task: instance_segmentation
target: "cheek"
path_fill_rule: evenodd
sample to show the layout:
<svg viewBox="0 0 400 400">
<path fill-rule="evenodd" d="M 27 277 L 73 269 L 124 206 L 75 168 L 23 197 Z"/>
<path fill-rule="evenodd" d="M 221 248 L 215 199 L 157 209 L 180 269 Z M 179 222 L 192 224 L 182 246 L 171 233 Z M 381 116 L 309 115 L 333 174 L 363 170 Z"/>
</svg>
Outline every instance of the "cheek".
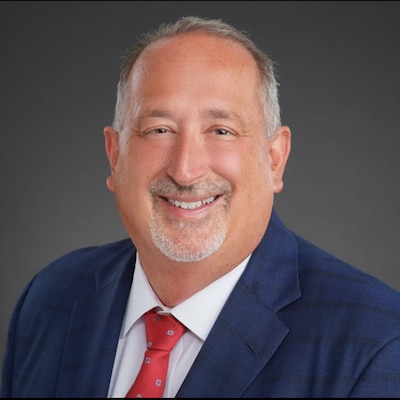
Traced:
<svg viewBox="0 0 400 400">
<path fill-rule="evenodd" d="M 229 235 L 236 235 L 236 232 L 246 232 L 247 238 L 255 241 L 259 240 L 265 229 L 270 214 L 273 201 L 273 182 L 268 160 L 268 155 L 253 146 L 246 148 L 243 146 L 240 151 L 229 154 L 218 158 L 218 174 L 229 181 L 232 185 L 232 196 L 228 205 L 228 227 Z"/>
<path fill-rule="evenodd" d="M 139 146 L 132 142 L 121 151 L 117 166 L 116 167 L 116 174 L 120 177 L 120 182 L 125 188 L 132 187 L 139 187 L 146 184 L 149 180 L 153 179 L 155 174 L 159 171 L 165 161 L 163 161 L 165 158 L 159 148 L 155 146 Z"/>
<path fill-rule="evenodd" d="M 220 153 L 212 157 L 214 167 L 213 169 L 219 174 L 223 176 L 227 179 L 232 181 L 233 180 L 238 179 L 245 174 L 245 165 L 239 153 L 232 152 L 228 152 L 226 153 Z"/>
<path fill-rule="evenodd" d="M 156 157 L 136 146 L 130 145 L 121 150 L 118 162 L 115 169 L 113 178 L 117 203 L 120 212 L 125 225 L 131 236 L 135 234 L 136 230 L 143 226 L 148 225 L 148 220 L 151 208 L 150 204 L 150 200 L 148 192 L 149 184 L 155 175 L 155 164 L 157 164 L 157 157 Z"/>
<path fill-rule="evenodd" d="M 215 172 L 216 172 L 232 182 L 232 184 L 240 186 L 240 190 L 243 191 L 246 187 L 250 191 L 257 187 L 262 190 L 261 186 L 271 186 L 271 176 L 267 154 L 267 150 L 261 149 L 260 151 L 260 146 L 251 145 L 247 146 L 243 145 L 243 146 L 231 149 L 231 151 L 222 151 L 217 154 L 214 154 L 212 158 Z"/>
</svg>

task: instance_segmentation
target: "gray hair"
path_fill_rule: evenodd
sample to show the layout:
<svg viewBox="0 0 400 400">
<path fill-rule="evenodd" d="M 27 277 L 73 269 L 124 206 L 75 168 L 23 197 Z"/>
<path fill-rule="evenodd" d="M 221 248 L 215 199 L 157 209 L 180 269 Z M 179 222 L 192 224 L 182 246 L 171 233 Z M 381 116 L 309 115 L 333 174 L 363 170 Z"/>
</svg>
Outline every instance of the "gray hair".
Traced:
<svg viewBox="0 0 400 400">
<path fill-rule="evenodd" d="M 171 38 L 183 33 L 202 33 L 218 37 L 230 39 L 240 44 L 249 51 L 256 63 L 259 71 L 262 84 L 261 99 L 264 111 L 264 118 L 267 137 L 272 137 L 276 129 L 281 125 L 280 112 L 280 107 L 278 97 L 278 85 L 274 71 L 274 63 L 264 52 L 260 50 L 247 33 L 238 30 L 229 24 L 216 19 L 209 19 L 192 16 L 182 17 L 173 23 L 165 23 L 160 25 L 156 30 L 143 34 L 133 46 L 128 50 L 123 58 L 118 85 L 117 96 L 113 125 L 114 129 L 118 132 L 122 131 L 126 99 L 126 94 L 130 72 L 135 62 L 143 51 L 151 44 L 163 38 Z"/>
</svg>

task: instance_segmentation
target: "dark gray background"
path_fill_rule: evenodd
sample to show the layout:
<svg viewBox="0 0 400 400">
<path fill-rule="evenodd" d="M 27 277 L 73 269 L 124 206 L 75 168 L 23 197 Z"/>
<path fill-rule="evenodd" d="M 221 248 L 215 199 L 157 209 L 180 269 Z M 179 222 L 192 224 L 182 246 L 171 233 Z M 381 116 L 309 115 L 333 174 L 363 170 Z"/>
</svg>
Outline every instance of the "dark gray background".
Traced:
<svg viewBox="0 0 400 400">
<path fill-rule="evenodd" d="M 109 242 L 126 237 L 112 195 L 104 184 L 109 170 L 104 150 L 102 128 L 111 123 L 121 55 L 140 33 L 161 23 L 188 14 L 221 18 L 252 34 L 253 39 L 278 63 L 283 123 L 292 128 L 292 153 L 287 167 L 284 191 L 276 197 L 276 207 L 289 227 L 314 243 L 400 290 L 400 273 L 398 260 L 400 225 L 399 150 L 400 79 L 400 3 L 379 1 L 358 2 L 212 1 L 51 2 L 0 2 L 0 64 L 1 192 L 0 360 L 3 356 L 10 314 L 21 292 L 36 272 L 54 259 L 75 248 Z"/>
</svg>

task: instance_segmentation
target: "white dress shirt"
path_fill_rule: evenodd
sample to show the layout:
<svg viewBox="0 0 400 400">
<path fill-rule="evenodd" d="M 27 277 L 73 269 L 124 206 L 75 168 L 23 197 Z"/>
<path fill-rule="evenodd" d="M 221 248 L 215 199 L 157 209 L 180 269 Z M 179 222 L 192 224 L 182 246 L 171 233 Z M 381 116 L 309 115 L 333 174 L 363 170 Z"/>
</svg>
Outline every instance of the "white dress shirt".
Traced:
<svg viewBox="0 0 400 400">
<path fill-rule="evenodd" d="M 139 371 L 143 360 L 143 356 L 146 349 L 146 335 L 143 314 L 149 310 L 157 306 L 170 313 L 188 328 L 186 332 L 171 351 L 166 384 L 163 397 L 175 397 L 189 370 L 202 346 L 216 319 L 233 288 L 246 266 L 250 256 L 231 271 L 173 308 L 169 308 L 163 305 L 151 287 L 141 265 L 139 255 L 137 255 L 132 285 L 122 326 L 112 373 L 108 394 L 108 398 L 123 398 L 129 390 Z"/>
</svg>

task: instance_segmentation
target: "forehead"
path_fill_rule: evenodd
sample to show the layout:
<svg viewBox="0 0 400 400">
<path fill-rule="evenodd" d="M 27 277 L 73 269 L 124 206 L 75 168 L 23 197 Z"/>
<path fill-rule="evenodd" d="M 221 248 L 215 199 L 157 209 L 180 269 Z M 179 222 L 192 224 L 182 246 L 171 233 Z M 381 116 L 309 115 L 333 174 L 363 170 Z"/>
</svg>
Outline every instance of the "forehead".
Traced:
<svg viewBox="0 0 400 400">
<path fill-rule="evenodd" d="M 131 79 L 139 78 L 140 75 L 153 73 L 160 74 L 160 70 L 169 68 L 173 68 L 178 72 L 188 67 L 194 73 L 200 70 L 216 73 L 224 71 L 239 75 L 247 75 L 246 79 L 255 79 L 259 84 L 260 80 L 259 72 L 255 60 L 248 50 L 241 44 L 229 38 L 215 36 L 210 34 L 198 33 L 184 33 L 174 37 L 161 39 L 148 46 L 142 53 L 136 61 L 131 71 Z"/>
</svg>

